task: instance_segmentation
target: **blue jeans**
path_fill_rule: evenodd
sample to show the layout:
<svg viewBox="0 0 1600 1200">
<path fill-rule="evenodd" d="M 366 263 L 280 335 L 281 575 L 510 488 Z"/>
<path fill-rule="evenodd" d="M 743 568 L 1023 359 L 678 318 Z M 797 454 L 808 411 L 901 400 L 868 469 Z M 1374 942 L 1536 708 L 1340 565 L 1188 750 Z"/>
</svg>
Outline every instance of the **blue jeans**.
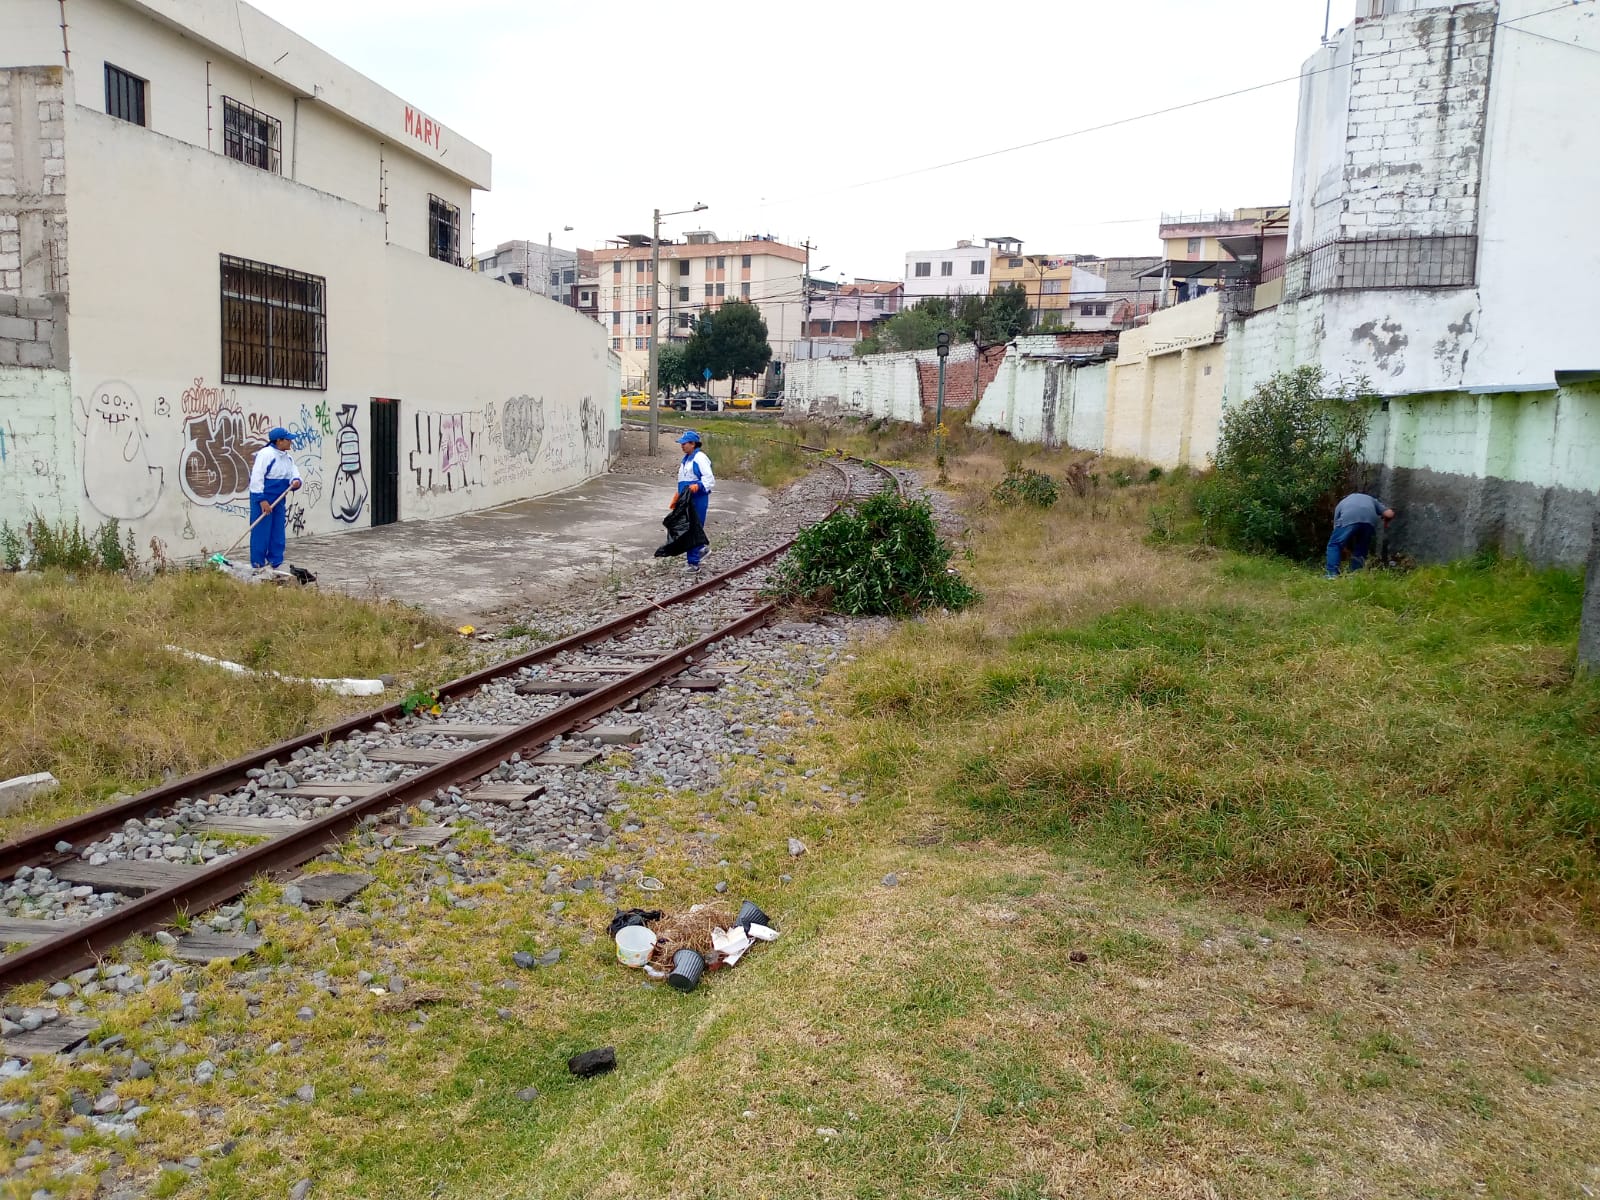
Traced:
<svg viewBox="0 0 1600 1200">
<path fill-rule="evenodd" d="M 264 566 L 282 567 L 286 545 L 286 525 L 288 501 L 284 500 L 250 530 L 250 548 L 251 566 L 257 568 Z M 290 480 L 268 479 L 265 483 L 265 493 L 250 493 L 250 522 L 261 516 L 260 506 L 262 501 L 275 502 L 290 488 Z"/>
<path fill-rule="evenodd" d="M 709 493 L 703 488 L 690 497 L 693 503 L 700 522 L 703 528 L 707 516 L 709 500 Z M 686 553 L 686 563 L 691 566 L 698 565 L 707 547 L 703 546 L 693 548 Z M 686 482 L 680 482 L 678 486 L 679 495 L 686 492 L 690 484 Z"/>
<path fill-rule="evenodd" d="M 1339 575 L 1342 549 L 1348 546 L 1351 554 L 1351 570 L 1356 571 L 1362 570 L 1375 533 L 1375 526 L 1364 523 L 1335 527 L 1327 544 L 1326 557 L 1326 573 L 1330 578 Z"/>
</svg>

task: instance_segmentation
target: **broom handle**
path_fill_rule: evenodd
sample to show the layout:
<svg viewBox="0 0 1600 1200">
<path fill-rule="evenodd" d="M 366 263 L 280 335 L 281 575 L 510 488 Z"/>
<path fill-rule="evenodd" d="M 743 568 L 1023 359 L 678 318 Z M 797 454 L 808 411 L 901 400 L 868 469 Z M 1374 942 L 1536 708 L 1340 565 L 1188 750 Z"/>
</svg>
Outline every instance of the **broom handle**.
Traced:
<svg viewBox="0 0 1600 1200">
<path fill-rule="evenodd" d="M 289 494 L 290 489 L 286 489 L 277 500 L 272 502 L 267 511 L 261 513 L 250 525 L 242 536 L 224 553 L 224 558 L 229 555 L 248 538 L 253 529 L 273 511 Z"/>
</svg>

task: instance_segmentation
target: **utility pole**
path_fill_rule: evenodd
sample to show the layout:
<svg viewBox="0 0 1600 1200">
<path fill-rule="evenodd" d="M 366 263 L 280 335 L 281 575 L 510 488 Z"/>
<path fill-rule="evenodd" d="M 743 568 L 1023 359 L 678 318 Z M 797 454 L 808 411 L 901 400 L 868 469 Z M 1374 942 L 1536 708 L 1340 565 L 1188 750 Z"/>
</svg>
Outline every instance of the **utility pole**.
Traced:
<svg viewBox="0 0 1600 1200">
<path fill-rule="evenodd" d="M 651 457 L 658 455 L 659 441 L 659 408 L 658 389 L 659 355 L 658 319 L 659 315 L 659 232 L 662 213 L 658 208 L 653 210 L 651 272 L 650 284 L 651 298 L 651 315 L 649 339 L 648 376 L 647 383 L 651 414 L 648 452 Z M 698 202 L 692 209 L 670 212 L 664 215 L 673 216 L 705 210 L 708 206 Z"/>
<path fill-rule="evenodd" d="M 944 399 L 946 362 L 949 351 L 950 335 L 947 331 L 940 330 L 937 335 L 938 379 L 935 437 L 936 462 L 939 473 L 939 483 L 947 482 L 943 449 L 943 432 L 942 414 Z"/>
<path fill-rule="evenodd" d="M 811 293 L 810 288 L 810 253 L 813 248 L 808 239 L 803 245 L 805 252 L 805 265 L 803 279 L 803 320 L 802 333 L 806 337 L 808 346 L 807 361 L 812 359 L 814 352 L 814 347 L 810 332 Z"/>
<path fill-rule="evenodd" d="M 659 346 L 658 332 L 659 298 L 658 282 L 659 262 L 659 231 L 661 214 L 659 208 L 653 211 L 651 289 L 651 322 L 648 361 L 648 386 L 651 414 L 648 454 L 653 457 L 659 453 L 659 413 L 658 384 Z"/>
</svg>

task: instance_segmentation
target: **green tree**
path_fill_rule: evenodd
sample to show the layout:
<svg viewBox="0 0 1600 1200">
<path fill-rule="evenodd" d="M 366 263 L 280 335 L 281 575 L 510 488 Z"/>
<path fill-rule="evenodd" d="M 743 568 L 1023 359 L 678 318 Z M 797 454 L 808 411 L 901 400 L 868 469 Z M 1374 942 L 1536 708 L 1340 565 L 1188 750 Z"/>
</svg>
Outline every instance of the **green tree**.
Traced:
<svg viewBox="0 0 1600 1200">
<path fill-rule="evenodd" d="M 1021 284 L 1010 284 L 999 289 L 987 297 L 978 331 L 980 340 L 987 345 L 1003 344 L 1026 332 L 1030 324 L 1030 310 L 1026 290 Z"/>
<path fill-rule="evenodd" d="M 857 354 L 933 349 L 940 330 L 950 333 L 953 344 L 976 340 L 987 345 L 1002 345 L 1028 330 L 1029 308 L 1026 292 L 1020 285 L 1009 285 L 990 295 L 963 295 L 954 301 L 945 297 L 930 297 L 902 310 L 883 324 L 875 334 L 857 345 Z"/>
<path fill-rule="evenodd" d="M 924 350 L 933 348 L 936 344 L 937 333 L 942 330 L 949 331 L 954 341 L 966 340 L 968 335 L 962 330 L 955 307 L 948 298 L 930 297 L 898 312 L 881 326 L 876 336 L 881 350 L 886 352 Z"/>
<path fill-rule="evenodd" d="M 702 379 L 705 369 L 709 368 L 713 379 L 736 379 L 763 374 L 772 357 L 766 325 L 755 305 L 743 300 L 731 300 L 716 310 L 701 315 L 684 351 L 691 378 Z"/>
<path fill-rule="evenodd" d="M 1248 399 L 1224 411 L 1213 471 L 1201 484 L 1195 501 L 1209 537 L 1237 549 L 1307 558 L 1319 549 L 1334 505 L 1354 474 L 1368 423 L 1368 410 L 1361 399 L 1369 384 L 1364 380 L 1329 386 L 1322 368 L 1308 365 L 1281 372 L 1259 385 Z"/>
<path fill-rule="evenodd" d="M 696 379 L 690 370 L 685 345 L 669 342 L 661 345 L 658 352 L 658 386 L 669 394 L 690 385 Z"/>
</svg>

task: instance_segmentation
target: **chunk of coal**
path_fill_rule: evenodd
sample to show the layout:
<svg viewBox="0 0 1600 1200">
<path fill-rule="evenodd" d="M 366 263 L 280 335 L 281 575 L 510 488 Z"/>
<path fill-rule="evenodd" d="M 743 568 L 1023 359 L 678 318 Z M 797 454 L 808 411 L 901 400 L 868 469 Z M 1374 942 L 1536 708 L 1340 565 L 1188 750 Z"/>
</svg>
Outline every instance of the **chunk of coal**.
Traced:
<svg viewBox="0 0 1600 1200">
<path fill-rule="evenodd" d="M 568 1068 L 571 1073 L 582 1078 L 587 1078 L 613 1070 L 616 1065 L 615 1048 L 608 1046 L 578 1054 L 569 1059 Z"/>
</svg>

